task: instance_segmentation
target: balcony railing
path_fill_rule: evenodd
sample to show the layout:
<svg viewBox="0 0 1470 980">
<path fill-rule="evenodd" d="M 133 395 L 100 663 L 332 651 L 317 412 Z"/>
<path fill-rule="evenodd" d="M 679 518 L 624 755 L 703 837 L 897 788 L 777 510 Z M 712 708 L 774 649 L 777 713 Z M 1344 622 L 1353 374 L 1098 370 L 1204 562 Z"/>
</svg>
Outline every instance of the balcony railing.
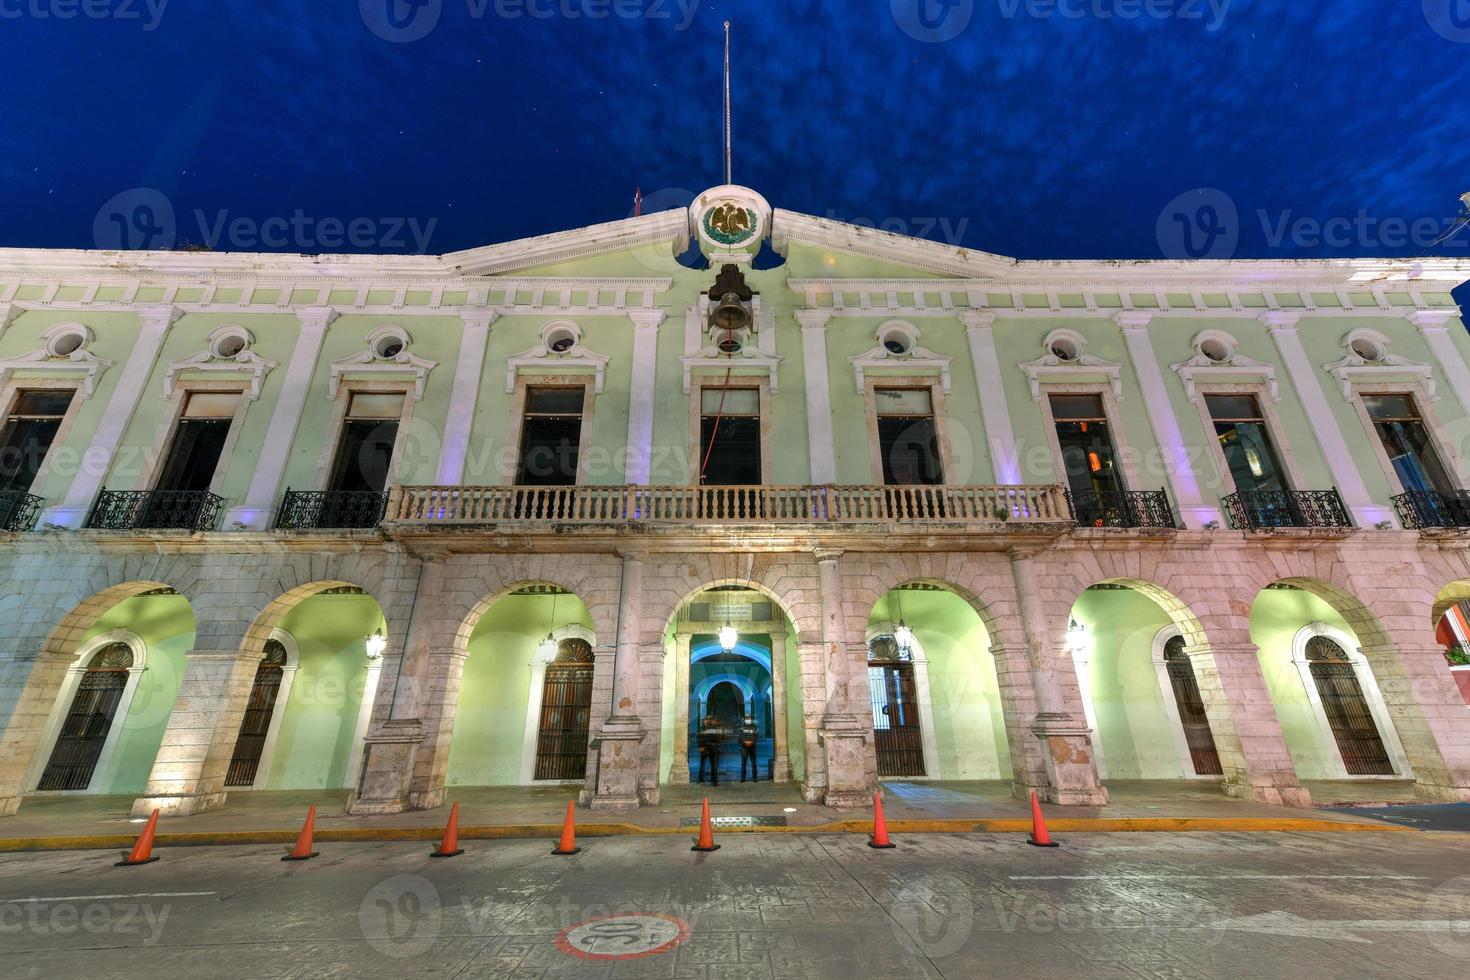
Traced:
<svg viewBox="0 0 1470 980">
<path fill-rule="evenodd" d="M 213 528 L 224 503 L 223 499 L 206 491 L 103 491 L 99 495 L 86 524 L 90 529 L 119 530 L 168 529 L 205 531 Z"/>
<path fill-rule="evenodd" d="M 1166 491 L 1068 491 L 1067 497 L 1078 526 L 1091 528 L 1176 528 L 1177 524 Z"/>
<path fill-rule="evenodd" d="M 0 492 L 0 531 L 19 532 L 28 531 L 33 529 L 43 501 L 38 497 L 17 491 Z"/>
<path fill-rule="evenodd" d="M 284 530 L 344 529 L 368 529 L 376 527 L 383 518 L 388 499 L 387 492 L 307 491 L 295 491 L 287 489 L 275 527 Z"/>
<path fill-rule="evenodd" d="M 1452 494 L 1430 491 L 1410 491 L 1391 499 L 1405 528 L 1414 529 L 1439 528 L 1470 528 L 1470 491 L 1462 490 Z"/>
<path fill-rule="evenodd" d="M 1232 527 L 1243 530 L 1264 530 L 1290 528 L 1350 528 L 1354 525 L 1336 488 L 1324 491 L 1240 491 L 1224 498 L 1222 502 L 1227 509 Z"/>
<path fill-rule="evenodd" d="M 928 486 L 766 486 L 716 487 L 575 486 L 571 487 L 396 487 L 391 491 L 385 521 L 439 525 L 483 525 L 504 523 L 645 524 L 802 524 L 875 523 L 1051 524 L 1072 522 L 1061 487 L 994 486 L 990 487 Z"/>
</svg>

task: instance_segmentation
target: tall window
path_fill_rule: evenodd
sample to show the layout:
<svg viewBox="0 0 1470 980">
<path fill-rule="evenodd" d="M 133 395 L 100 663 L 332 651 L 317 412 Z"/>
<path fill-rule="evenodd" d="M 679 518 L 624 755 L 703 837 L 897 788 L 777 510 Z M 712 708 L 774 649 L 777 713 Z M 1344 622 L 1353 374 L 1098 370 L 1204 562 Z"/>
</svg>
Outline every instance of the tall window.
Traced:
<svg viewBox="0 0 1470 980">
<path fill-rule="evenodd" d="M 387 485 L 405 399 L 403 392 L 356 392 L 351 395 L 341 432 L 328 490 L 336 492 L 361 492 L 380 493 Z"/>
<path fill-rule="evenodd" d="M 74 791 L 88 789 L 106 743 L 127 684 L 129 670 L 133 665 L 132 649 L 126 643 L 112 643 L 93 656 L 82 677 L 38 786 L 41 791 Z"/>
<path fill-rule="evenodd" d="M 1290 489 L 1269 434 L 1266 422 L 1256 397 L 1248 394 L 1205 395 L 1209 412 L 1236 489 L 1240 491 L 1277 491 Z"/>
<path fill-rule="evenodd" d="M 214 479 L 240 399 L 239 392 L 196 392 L 188 395 L 170 447 L 154 489 L 159 491 L 188 492 L 208 491 Z"/>
<path fill-rule="evenodd" d="M 1307 641 L 1305 654 L 1313 681 L 1317 687 L 1322 707 L 1339 750 L 1346 772 L 1350 775 L 1392 775 L 1395 771 L 1365 697 L 1354 666 L 1345 651 L 1329 637 L 1317 636 Z"/>
<path fill-rule="evenodd" d="M 285 647 L 278 640 L 267 640 L 265 654 L 258 668 L 246 706 L 236 744 L 225 781 L 227 787 L 251 787 L 256 780 L 288 657 Z"/>
<path fill-rule="evenodd" d="M 701 389 L 701 447 L 702 483 L 712 486 L 735 486 L 758 485 L 762 483 L 760 392 L 758 388 L 726 388 L 722 386 Z"/>
<path fill-rule="evenodd" d="M 1362 396 L 1365 409 L 1404 489 L 1408 491 L 1434 491 L 1453 494 L 1457 489 L 1432 444 L 1428 430 L 1411 396 L 1403 394 L 1366 395 Z"/>
<path fill-rule="evenodd" d="M 516 484 L 526 486 L 569 486 L 576 485 L 582 432 L 585 391 L 583 387 L 533 387 L 527 389 L 521 436 L 520 463 Z"/>
<path fill-rule="evenodd" d="M 879 388 L 874 391 L 884 483 L 888 485 L 942 485 L 944 478 L 931 390 L 926 388 L 912 389 L 893 389 Z"/>
<path fill-rule="evenodd" d="M 1056 432 L 1069 487 L 1074 493 L 1114 493 L 1126 489 L 1116 459 L 1116 453 L 1102 397 L 1098 395 L 1051 395 L 1050 401 Z"/>
<path fill-rule="evenodd" d="M 594 657 L 590 644 L 580 639 L 566 639 L 559 644 L 556 660 L 548 666 L 545 674 L 534 778 L 561 780 L 582 779 L 586 774 L 589 739 Z"/>
<path fill-rule="evenodd" d="M 36 475 L 50 448 L 74 396 L 71 390 L 20 391 L 0 433 L 0 493 L 11 492 L 26 493 L 30 491 Z"/>
</svg>

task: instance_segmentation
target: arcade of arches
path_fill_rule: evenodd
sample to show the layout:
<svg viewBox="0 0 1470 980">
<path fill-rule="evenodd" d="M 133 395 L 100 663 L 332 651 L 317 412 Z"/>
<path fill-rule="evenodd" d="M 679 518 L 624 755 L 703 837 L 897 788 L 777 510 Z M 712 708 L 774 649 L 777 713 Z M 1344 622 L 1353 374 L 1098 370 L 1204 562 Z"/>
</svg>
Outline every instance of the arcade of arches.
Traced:
<svg viewBox="0 0 1470 980">
<path fill-rule="evenodd" d="M 29 620 L 11 623 L 0 665 L 1 812 L 14 812 L 25 796 L 74 793 L 121 796 L 177 814 L 214 809 L 234 793 L 306 789 L 345 791 L 355 813 L 437 806 L 462 788 L 565 785 L 596 809 L 656 803 L 668 789 L 701 779 L 701 725 L 722 731 L 721 787 L 743 775 L 736 732 L 751 731 L 753 777 L 838 808 L 865 804 L 878 781 L 994 781 L 1065 804 L 1102 802 L 1110 779 L 1216 783 L 1229 795 L 1305 806 L 1314 783 L 1396 784 L 1425 799 L 1470 799 L 1470 604 L 1470 573 L 1455 575 L 1429 593 L 1383 595 L 1352 577 L 1257 563 L 1217 585 L 1181 571 L 1198 553 L 1166 563 L 1100 562 L 1048 551 L 940 555 L 818 552 L 747 556 L 738 576 L 705 555 L 376 556 L 353 571 L 327 556 L 251 578 L 247 599 L 224 596 L 230 579 L 188 556 L 86 595 L 34 604 Z"/>
</svg>

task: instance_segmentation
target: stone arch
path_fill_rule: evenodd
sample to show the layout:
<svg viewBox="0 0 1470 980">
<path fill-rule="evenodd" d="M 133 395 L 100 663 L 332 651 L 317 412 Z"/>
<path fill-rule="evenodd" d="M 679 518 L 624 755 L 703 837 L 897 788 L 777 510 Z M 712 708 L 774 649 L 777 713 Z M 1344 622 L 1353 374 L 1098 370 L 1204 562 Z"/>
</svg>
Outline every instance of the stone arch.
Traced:
<svg viewBox="0 0 1470 980">
<path fill-rule="evenodd" d="M 1432 609 L 1430 629 L 1434 629 L 1449 609 L 1463 602 L 1470 602 L 1470 578 L 1464 578 L 1452 582 L 1440 589 L 1435 598 Z"/>
<path fill-rule="evenodd" d="M 799 562 L 785 556 L 751 554 L 740 557 L 740 565 L 732 567 L 730 555 L 686 555 L 665 563 L 647 574 L 639 643 L 659 644 L 683 607 L 697 594 L 722 586 L 738 585 L 760 593 L 775 603 L 795 630 L 797 644 L 822 640 L 820 591 L 815 561 Z"/>
<path fill-rule="evenodd" d="M 23 614 L 10 619 L 8 642 L 19 656 L 0 663 L 0 691 L 16 693 L 3 718 L 5 726 L 0 745 L 0 816 L 14 814 L 19 806 L 25 779 L 41 743 L 59 691 L 85 637 L 105 614 L 122 602 L 148 592 L 160 590 L 181 591 L 156 578 L 115 579 L 119 569 L 93 568 L 77 591 L 50 604 L 30 602 L 25 587 L 17 582 L 11 596 L 26 607 Z M 197 607 L 191 600 L 190 607 L 198 621 Z M 58 608 L 66 610 L 56 616 Z"/>
</svg>

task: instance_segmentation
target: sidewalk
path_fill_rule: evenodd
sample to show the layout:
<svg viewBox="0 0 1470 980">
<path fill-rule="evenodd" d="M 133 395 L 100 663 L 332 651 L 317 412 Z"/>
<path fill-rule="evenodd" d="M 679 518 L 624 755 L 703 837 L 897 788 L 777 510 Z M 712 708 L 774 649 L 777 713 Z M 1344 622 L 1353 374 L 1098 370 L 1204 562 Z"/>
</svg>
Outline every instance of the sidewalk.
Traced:
<svg viewBox="0 0 1470 980">
<path fill-rule="evenodd" d="M 1111 803 L 1099 808 L 1043 806 L 1052 832 L 1185 831 L 1244 832 L 1406 832 L 1406 827 L 1369 813 L 1281 808 L 1226 798 L 1214 786 L 1164 782 L 1110 783 Z M 160 819 L 159 842 L 163 846 L 292 842 L 311 803 L 318 806 L 317 839 L 323 841 L 437 840 L 449 808 L 367 818 L 345 814 L 346 791 L 236 792 L 223 809 L 202 815 Z M 703 798 L 708 796 L 720 832 L 799 833 L 869 833 L 871 812 L 840 812 L 803 803 L 793 784 L 733 784 L 665 787 L 665 803 L 626 814 L 605 814 L 577 808 L 578 835 L 588 837 L 691 833 Z M 1012 798 L 1008 782 L 925 782 L 885 781 L 885 812 L 892 833 L 1022 833 L 1030 830 L 1029 804 Z M 17 816 L 0 819 L 0 852 L 125 847 L 137 835 L 141 821 L 130 819 L 131 796 L 28 797 Z M 461 836 L 467 839 L 555 838 L 576 787 L 452 789 L 448 801 L 461 803 Z M 1374 800 L 1393 795 L 1375 789 Z"/>
</svg>

